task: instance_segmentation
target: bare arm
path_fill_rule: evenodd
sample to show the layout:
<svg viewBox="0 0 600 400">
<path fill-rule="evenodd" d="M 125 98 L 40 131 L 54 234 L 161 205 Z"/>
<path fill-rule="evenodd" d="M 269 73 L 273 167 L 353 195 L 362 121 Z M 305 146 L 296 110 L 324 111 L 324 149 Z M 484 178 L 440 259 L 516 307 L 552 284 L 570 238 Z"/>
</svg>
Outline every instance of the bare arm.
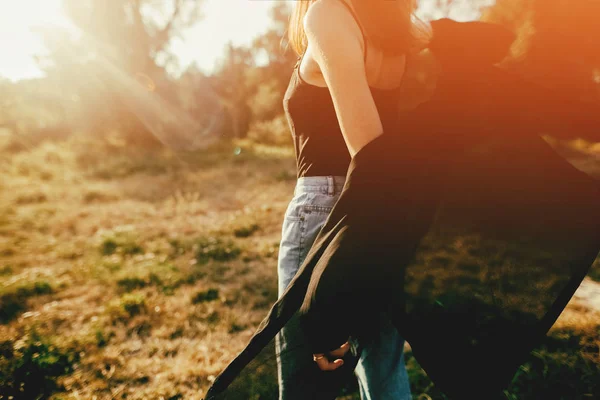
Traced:
<svg viewBox="0 0 600 400">
<path fill-rule="evenodd" d="M 309 8 L 304 20 L 304 26 L 311 49 L 323 75 L 332 97 L 339 124 L 351 156 L 355 155 L 362 147 L 383 133 L 383 127 L 374 101 L 367 80 L 363 56 L 363 39 L 359 28 L 351 15 L 344 6 L 335 1 L 318 1 Z"/>
<path fill-rule="evenodd" d="M 367 81 L 363 55 L 363 39 L 360 30 L 350 13 L 338 1 L 321 1 L 312 4 L 303 21 L 309 45 L 323 75 L 331 95 L 340 127 L 349 151 L 352 157 L 365 145 L 383 133 L 383 127 Z M 320 369 L 326 371 L 335 370 L 344 364 L 342 358 L 350 347 L 348 341 L 327 355 L 318 354 L 313 355 Z"/>
</svg>

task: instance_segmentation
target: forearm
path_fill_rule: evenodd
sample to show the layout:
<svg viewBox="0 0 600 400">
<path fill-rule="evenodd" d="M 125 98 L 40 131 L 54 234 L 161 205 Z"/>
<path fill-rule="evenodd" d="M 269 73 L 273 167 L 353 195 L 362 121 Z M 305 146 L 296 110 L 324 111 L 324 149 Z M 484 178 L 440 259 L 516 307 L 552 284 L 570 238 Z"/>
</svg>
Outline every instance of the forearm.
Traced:
<svg viewBox="0 0 600 400">
<path fill-rule="evenodd" d="M 370 336 L 375 325 L 372 319 L 392 301 L 398 305 L 396 296 L 402 296 L 403 282 L 403 269 L 409 262 L 420 239 L 427 230 L 432 219 L 436 196 L 429 190 L 431 186 L 423 187 L 430 163 L 422 163 L 420 170 L 410 167 L 411 159 L 402 151 L 393 151 L 388 147 L 393 144 L 385 135 L 370 143 L 353 158 L 344 189 L 320 235 L 333 235 L 313 269 L 302 307 L 299 312 L 302 326 L 309 340 L 313 353 L 325 353 L 337 348 L 351 336 Z M 411 150 L 405 145 L 406 152 Z"/>
</svg>

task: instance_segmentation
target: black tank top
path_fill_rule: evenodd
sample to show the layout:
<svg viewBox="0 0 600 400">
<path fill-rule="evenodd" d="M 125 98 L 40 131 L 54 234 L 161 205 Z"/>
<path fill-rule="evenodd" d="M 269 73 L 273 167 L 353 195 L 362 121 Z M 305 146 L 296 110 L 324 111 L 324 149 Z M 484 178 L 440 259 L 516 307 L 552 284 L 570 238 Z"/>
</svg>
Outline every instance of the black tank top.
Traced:
<svg viewBox="0 0 600 400">
<path fill-rule="evenodd" d="M 304 176 L 345 176 L 351 159 L 339 124 L 330 92 L 328 87 L 322 87 L 310 84 L 301 78 L 299 69 L 303 56 L 300 56 L 294 68 L 292 76 L 283 100 L 284 109 L 293 138 L 296 157 L 298 178 Z M 369 87 L 375 103 L 385 132 L 391 128 L 392 124 L 398 116 L 398 110 L 399 96 L 402 84 L 389 90 Z M 364 31 L 356 15 L 352 9 L 344 0 L 340 0 L 352 14 L 361 30 L 364 43 L 364 62 L 367 56 L 367 43 Z"/>
</svg>

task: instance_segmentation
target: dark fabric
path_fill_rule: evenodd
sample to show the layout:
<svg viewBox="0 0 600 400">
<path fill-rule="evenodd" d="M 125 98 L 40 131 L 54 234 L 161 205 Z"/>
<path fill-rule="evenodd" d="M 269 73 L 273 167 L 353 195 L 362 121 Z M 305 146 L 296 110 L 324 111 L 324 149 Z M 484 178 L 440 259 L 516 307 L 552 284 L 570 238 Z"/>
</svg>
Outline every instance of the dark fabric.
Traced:
<svg viewBox="0 0 600 400">
<path fill-rule="evenodd" d="M 208 393 L 207 399 L 234 399 L 248 397 L 248 382 L 258 379 L 273 363 L 272 338 L 296 314 L 310 340 L 309 347 L 292 351 L 325 352 L 338 347 L 349 337 L 367 340 L 373 333 L 373 310 L 385 310 L 400 333 L 410 344 L 415 357 L 436 385 L 452 400 L 498 398 L 520 365 L 559 316 L 600 252 L 600 184 L 558 155 L 541 136 L 551 128 L 558 132 L 576 125 L 591 131 L 600 129 L 600 113 L 582 113 L 594 106 L 559 100 L 550 91 L 534 86 L 503 70 L 482 62 L 476 70 L 449 68 L 442 72 L 433 98 L 399 118 L 397 128 L 368 143 L 351 161 L 344 190 L 296 276 L 256 331 L 246 348 L 221 372 Z M 444 20 L 432 23 L 435 47 L 446 48 L 438 41 L 461 34 L 477 39 L 482 28 L 488 39 L 495 28 L 503 38 L 503 29 L 486 24 L 460 23 Z M 328 399 L 335 399 L 351 370 L 342 368 L 321 380 Z M 309 380 L 315 366 L 298 369 L 298 383 Z M 457 56 L 475 56 L 466 45 Z M 559 115 L 545 115 L 546 109 L 556 107 Z M 525 108 L 523 101 L 538 100 Z M 265 392 L 260 398 L 277 398 Z"/>
<path fill-rule="evenodd" d="M 299 69 L 303 57 L 299 57 L 283 100 L 284 111 L 290 128 L 294 143 L 297 165 L 297 176 L 345 176 L 351 159 L 341 131 L 331 95 L 328 88 L 311 85 L 301 79 Z M 398 104 L 402 85 L 391 89 L 380 89 L 371 87 L 371 92 L 385 132 L 392 129 L 398 117 Z M 346 2 L 340 1 L 351 12 L 362 32 L 362 27 L 355 14 Z M 365 44 L 364 59 L 366 63 L 367 52 L 366 41 Z"/>
</svg>

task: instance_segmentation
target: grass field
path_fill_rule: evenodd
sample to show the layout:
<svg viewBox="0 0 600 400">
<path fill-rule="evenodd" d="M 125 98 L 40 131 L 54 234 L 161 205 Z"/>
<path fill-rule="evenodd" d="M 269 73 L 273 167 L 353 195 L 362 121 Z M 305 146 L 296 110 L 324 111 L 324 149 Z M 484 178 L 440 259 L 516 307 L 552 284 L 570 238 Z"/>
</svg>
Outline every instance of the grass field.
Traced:
<svg viewBox="0 0 600 400">
<path fill-rule="evenodd" d="M 293 191 L 295 172 L 292 148 L 226 141 L 210 149 L 189 154 L 175 154 L 167 150 L 148 153 L 121 147 L 74 139 L 67 143 L 45 143 L 29 151 L 0 152 L 0 399 L 191 399 L 200 399 L 213 378 L 247 342 L 277 296 L 276 264 L 282 216 Z M 506 394 L 508 399 L 600 399 L 600 284 L 600 268 L 597 264 L 545 341 L 522 366 Z M 415 399 L 442 399 L 408 350 L 407 362 Z M 270 400 L 267 394 L 255 393 L 253 399 Z M 355 391 L 343 398 L 359 399 Z"/>
</svg>

